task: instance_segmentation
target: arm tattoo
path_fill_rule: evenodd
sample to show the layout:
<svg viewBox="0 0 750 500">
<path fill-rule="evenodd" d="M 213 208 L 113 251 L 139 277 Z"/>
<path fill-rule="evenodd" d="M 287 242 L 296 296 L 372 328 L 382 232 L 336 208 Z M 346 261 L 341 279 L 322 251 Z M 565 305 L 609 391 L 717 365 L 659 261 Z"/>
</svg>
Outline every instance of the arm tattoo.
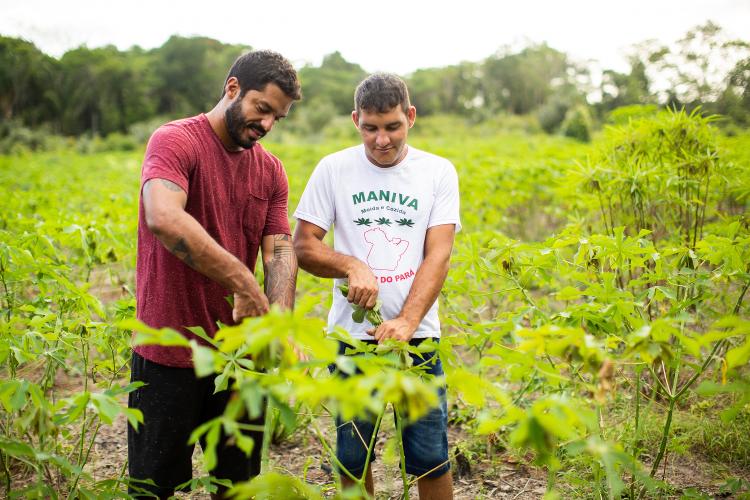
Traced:
<svg viewBox="0 0 750 500">
<path fill-rule="evenodd" d="M 195 270 L 195 264 L 193 260 L 189 249 L 184 239 L 180 238 L 171 250 L 172 253 L 186 264 Z"/>
<path fill-rule="evenodd" d="M 264 264 L 265 284 L 265 289 L 266 295 L 271 303 L 276 303 L 280 305 L 284 308 L 292 308 L 294 304 L 297 273 L 297 259 L 291 241 L 291 236 L 281 234 L 273 236 L 273 256 L 268 263 Z"/>
<path fill-rule="evenodd" d="M 174 183 L 170 181 L 163 179 L 159 179 L 160 183 L 164 186 L 168 188 L 170 191 L 177 192 L 183 191 L 181 187 Z"/>
</svg>

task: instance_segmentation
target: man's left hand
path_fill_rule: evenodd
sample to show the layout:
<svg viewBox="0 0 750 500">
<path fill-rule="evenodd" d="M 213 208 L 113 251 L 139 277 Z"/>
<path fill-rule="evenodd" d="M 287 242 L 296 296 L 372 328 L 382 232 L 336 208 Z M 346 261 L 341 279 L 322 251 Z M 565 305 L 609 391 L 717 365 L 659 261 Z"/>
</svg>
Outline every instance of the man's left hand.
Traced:
<svg viewBox="0 0 750 500">
<path fill-rule="evenodd" d="M 398 317 L 393 319 L 384 321 L 377 329 L 371 329 L 367 331 L 367 333 L 374 336 L 375 340 L 379 343 L 383 342 L 385 339 L 392 338 L 406 342 L 411 340 L 416 330 L 416 326 L 414 326 L 409 322 L 406 319 Z"/>
</svg>

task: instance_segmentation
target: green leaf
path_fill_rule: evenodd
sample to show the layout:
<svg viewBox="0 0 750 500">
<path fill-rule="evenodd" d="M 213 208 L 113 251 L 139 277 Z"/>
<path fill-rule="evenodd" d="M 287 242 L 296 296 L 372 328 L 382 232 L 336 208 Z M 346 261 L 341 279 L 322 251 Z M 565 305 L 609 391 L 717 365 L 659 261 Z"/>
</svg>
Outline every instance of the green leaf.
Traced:
<svg viewBox="0 0 750 500">
<path fill-rule="evenodd" d="M 195 326 L 191 327 L 185 327 L 186 329 L 205 341 L 211 345 L 216 346 L 215 340 L 208 336 L 203 328 L 199 326 Z"/>
<path fill-rule="evenodd" d="M 121 406 L 115 399 L 102 393 L 91 393 L 91 399 L 101 420 L 110 425 L 121 411 Z"/>
<path fill-rule="evenodd" d="M 363 323 L 366 314 L 366 310 L 360 306 L 356 305 L 352 313 L 352 318 L 355 323 Z"/>
<path fill-rule="evenodd" d="M 143 415 L 141 411 L 137 409 L 131 408 L 123 408 L 122 411 L 124 413 L 130 424 L 135 430 L 138 430 L 138 423 L 142 424 L 144 421 Z"/>
<path fill-rule="evenodd" d="M 0 440 L 0 449 L 7 454 L 16 457 L 35 457 L 35 452 L 31 447 L 24 443 L 12 441 Z"/>
<path fill-rule="evenodd" d="M 216 448 L 218 444 L 220 434 L 221 424 L 219 420 L 214 420 L 206 436 L 206 446 L 203 451 L 204 455 L 204 462 L 206 470 L 211 471 L 217 466 L 217 453 Z"/>
<path fill-rule="evenodd" d="M 196 376 L 201 378 L 215 373 L 215 358 L 216 352 L 214 349 L 199 345 L 196 341 L 192 340 L 190 343 L 193 354 L 193 363 Z"/>
<path fill-rule="evenodd" d="M 356 365 L 354 360 L 348 356 L 341 355 L 337 356 L 335 364 L 339 371 L 345 374 L 349 375 L 353 375 L 356 371 Z"/>
<path fill-rule="evenodd" d="M 236 445 L 247 455 L 245 456 L 250 456 L 254 448 L 255 444 L 254 440 L 250 437 L 245 435 L 238 431 L 234 435 L 236 441 Z"/>
<path fill-rule="evenodd" d="M 215 378 L 214 381 L 215 388 L 214 393 L 217 393 L 227 389 L 229 380 L 229 373 L 230 365 L 226 366 L 224 371 Z"/>
<path fill-rule="evenodd" d="M 746 365 L 750 359 L 750 337 L 745 343 L 728 351 L 726 355 L 726 361 L 729 368 L 733 368 Z"/>
</svg>

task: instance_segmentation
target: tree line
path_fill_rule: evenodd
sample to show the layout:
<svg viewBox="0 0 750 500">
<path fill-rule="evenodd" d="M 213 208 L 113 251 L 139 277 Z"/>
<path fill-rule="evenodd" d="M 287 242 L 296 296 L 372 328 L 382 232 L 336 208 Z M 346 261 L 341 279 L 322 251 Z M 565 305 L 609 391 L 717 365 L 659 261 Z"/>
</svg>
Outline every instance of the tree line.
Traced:
<svg viewBox="0 0 750 500">
<path fill-rule="evenodd" d="M 477 122 L 502 114 L 535 115 L 544 131 L 555 132 L 568 121 L 600 119 L 616 108 L 634 104 L 694 108 L 700 105 L 705 112 L 722 114 L 739 126 L 750 126 L 750 44 L 741 40 L 731 40 L 715 23 L 708 22 L 689 31 L 684 37 L 668 47 L 652 41 L 634 45 L 629 54 L 630 69 L 626 73 L 604 68 L 600 75 L 592 75 L 590 67 L 545 44 L 531 44 L 517 51 L 505 47 L 481 61 L 417 70 L 406 76 L 414 103 L 422 116 L 441 113 L 455 114 Z M 186 116 L 210 109 L 221 94 L 225 72 L 235 58 L 252 47 L 226 44 L 210 38 L 173 36 L 160 47 L 148 50 L 136 46 L 123 51 L 113 46 L 71 49 L 58 59 L 42 53 L 33 43 L 17 38 L 0 36 L 0 115 L 7 127 L 18 126 L 64 135 L 127 133 L 133 125 L 155 119 Z M 304 132 L 319 132 L 333 117 L 351 112 L 353 88 L 367 73 L 359 64 L 346 61 L 338 51 L 326 56 L 320 65 L 304 65 L 299 71 L 304 97 L 291 116 L 292 126 Z"/>
</svg>

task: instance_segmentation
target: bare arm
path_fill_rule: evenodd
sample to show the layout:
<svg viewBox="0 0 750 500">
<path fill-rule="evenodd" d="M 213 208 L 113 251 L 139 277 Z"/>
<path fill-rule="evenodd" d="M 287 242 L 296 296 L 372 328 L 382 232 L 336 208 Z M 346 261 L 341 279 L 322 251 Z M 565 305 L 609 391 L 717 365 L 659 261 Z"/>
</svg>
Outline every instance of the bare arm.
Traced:
<svg viewBox="0 0 750 500">
<path fill-rule="evenodd" d="M 301 268 L 316 276 L 327 278 L 349 278 L 349 294 L 346 300 L 366 308 L 373 308 L 377 299 L 378 287 L 376 278 L 367 264 L 353 257 L 336 252 L 322 241 L 326 234 L 325 230 L 307 221 L 299 220 L 294 234 L 294 248 Z"/>
<path fill-rule="evenodd" d="M 179 186 L 165 179 L 151 179 L 144 184 L 142 194 L 143 203 L 147 227 L 166 248 L 187 265 L 231 291 L 234 295 L 233 320 L 238 321 L 247 316 L 258 316 L 268 312 L 268 303 L 252 273 L 245 264 L 219 245 L 194 218 L 185 211 L 187 195 Z"/>
<path fill-rule="evenodd" d="M 265 278 L 264 282 L 265 292 L 270 303 L 279 304 L 282 309 L 292 309 L 294 305 L 296 283 L 298 266 L 296 257 L 290 236 L 286 234 L 266 235 L 262 240 L 261 247 Z"/>
<path fill-rule="evenodd" d="M 410 340 L 424 317 L 437 299 L 448 273 L 450 261 L 450 257 L 455 235 L 455 227 L 452 223 L 430 227 L 427 231 L 425 238 L 424 259 L 417 272 L 401 311 L 398 317 L 384 322 L 376 329 L 370 331 L 379 342 L 387 338 L 394 338 L 405 341 Z"/>
</svg>

